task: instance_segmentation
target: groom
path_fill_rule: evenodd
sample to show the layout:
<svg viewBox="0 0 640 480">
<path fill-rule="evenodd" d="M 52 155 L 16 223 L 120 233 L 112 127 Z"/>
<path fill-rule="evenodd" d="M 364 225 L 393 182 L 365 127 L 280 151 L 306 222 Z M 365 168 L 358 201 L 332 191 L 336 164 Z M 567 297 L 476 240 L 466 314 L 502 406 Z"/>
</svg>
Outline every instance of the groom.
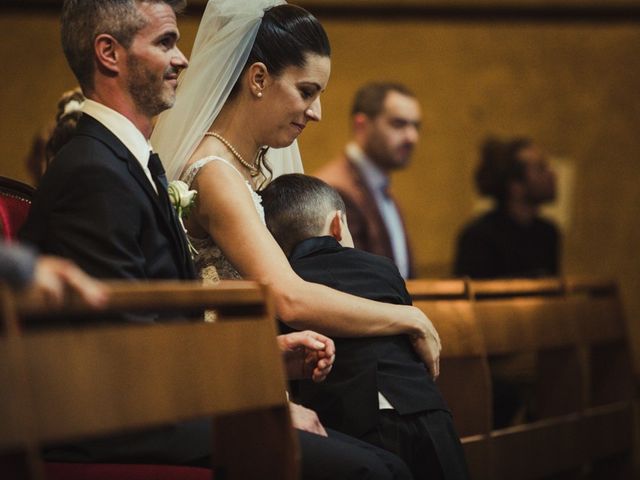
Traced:
<svg viewBox="0 0 640 480">
<path fill-rule="evenodd" d="M 86 98 L 75 134 L 54 159 L 43 178 L 22 233 L 23 240 L 34 245 L 41 253 L 52 254 L 72 259 L 84 270 L 95 277 L 109 279 L 195 279 L 195 272 L 184 237 L 166 193 L 166 179 L 157 156 L 152 155 L 148 139 L 152 130 L 152 118 L 174 104 L 177 76 L 189 63 L 177 46 L 179 36 L 175 13 L 185 2 L 174 0 L 140 2 L 119 0 L 65 0 L 61 20 L 61 31 L 63 50 Z M 205 422 L 193 422 L 164 429 L 52 448 L 45 453 L 48 460 L 78 462 L 139 462 L 180 464 L 206 462 L 210 453 L 210 432 Z M 136 317 L 126 316 L 127 320 L 154 322 L 154 316 Z"/>
<path fill-rule="evenodd" d="M 87 98 L 75 135 L 54 160 L 41 185 L 23 232 L 23 239 L 34 244 L 43 252 L 71 258 L 89 274 L 102 278 L 157 279 L 193 279 L 195 274 L 185 241 L 168 200 L 162 166 L 153 154 L 147 139 L 151 134 L 153 117 L 174 104 L 177 74 L 189 64 L 176 44 L 179 37 L 174 11 L 184 2 L 176 0 L 150 2 L 96 1 L 69 0 L 65 2 L 62 17 L 62 39 L 65 55 Z M 119 20 L 124 10 L 128 17 Z"/>
<path fill-rule="evenodd" d="M 90 274 L 102 278 L 147 279 L 193 279 L 195 274 L 183 233 L 167 197 L 166 179 L 162 165 L 148 143 L 154 116 L 173 105 L 178 75 L 188 62 L 177 46 L 179 35 L 175 14 L 186 2 L 179 0 L 65 0 L 62 15 L 62 42 L 66 57 L 87 99 L 75 135 L 54 159 L 43 179 L 22 236 L 44 252 L 73 259 Z M 47 452 L 50 460 L 85 462 L 137 462 L 209 465 L 210 433 L 207 422 L 193 422 L 166 429 L 58 448 Z M 347 438 L 331 438 L 300 432 L 304 478 L 353 478 L 392 479 L 411 478 L 405 467 L 397 457 Z"/>
</svg>

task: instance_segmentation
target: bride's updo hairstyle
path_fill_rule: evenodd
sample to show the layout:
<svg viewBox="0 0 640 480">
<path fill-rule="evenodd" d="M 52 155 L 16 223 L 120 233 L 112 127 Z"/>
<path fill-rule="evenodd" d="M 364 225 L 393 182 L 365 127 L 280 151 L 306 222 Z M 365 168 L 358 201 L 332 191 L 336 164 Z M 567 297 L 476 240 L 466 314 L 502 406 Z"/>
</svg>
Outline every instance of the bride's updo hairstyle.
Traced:
<svg viewBox="0 0 640 480">
<path fill-rule="evenodd" d="M 316 17 L 303 8 L 289 4 L 282 4 L 270 8 L 265 11 L 253 45 L 241 74 L 229 95 L 229 100 L 233 100 L 239 91 L 244 72 L 254 63 L 261 62 L 267 67 L 269 74 L 277 78 L 288 66 L 305 67 L 307 54 L 314 54 L 323 57 L 330 57 L 331 49 L 328 37 L 324 29 Z M 263 182 L 257 187 L 260 189 L 270 182 L 273 176 L 273 169 L 265 157 L 269 147 L 263 147 L 258 154 L 256 161 L 258 169 L 263 175 Z"/>
<path fill-rule="evenodd" d="M 265 11 L 252 48 L 242 73 L 251 65 L 257 62 L 264 63 L 271 75 L 278 77 L 284 69 L 290 66 L 305 67 L 306 55 L 313 54 L 324 57 L 330 57 L 331 49 L 327 34 L 317 18 L 303 8 L 288 4 L 283 4 L 269 8 Z M 228 97 L 232 98 L 237 94 L 240 87 L 240 78 Z"/>
</svg>

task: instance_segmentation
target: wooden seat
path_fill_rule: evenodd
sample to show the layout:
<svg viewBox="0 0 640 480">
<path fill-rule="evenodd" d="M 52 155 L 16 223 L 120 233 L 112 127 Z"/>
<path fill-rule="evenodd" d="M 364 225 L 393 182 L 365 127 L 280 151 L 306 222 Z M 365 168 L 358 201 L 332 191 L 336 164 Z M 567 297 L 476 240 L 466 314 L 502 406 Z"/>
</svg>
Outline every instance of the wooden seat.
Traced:
<svg viewBox="0 0 640 480">
<path fill-rule="evenodd" d="M 462 442 L 472 479 L 490 479 L 489 448 L 489 437 L 491 425 L 491 395 L 489 374 L 483 339 L 474 317 L 471 303 L 467 298 L 466 287 L 463 281 L 407 281 L 408 289 L 414 299 L 414 305 L 421 309 L 431 319 L 439 333 L 443 346 L 441 354 L 441 374 L 437 383 L 453 415 L 454 423 Z"/>
<path fill-rule="evenodd" d="M 275 339 L 274 315 L 267 292 L 253 282 L 223 282 L 213 288 L 194 283 L 157 282 L 153 283 L 112 283 L 108 310 L 133 312 L 175 308 L 192 310 L 205 307 L 218 310 L 219 322 L 179 322 L 148 325 L 121 324 L 59 329 L 19 330 L 19 317 L 44 313 L 46 307 L 41 300 L 29 295 L 16 296 L 8 290 L 2 289 L 2 303 L 6 330 L 0 341 L 0 378 L 3 388 L 0 394 L 0 414 L 3 427 L 0 437 L 0 452 L 28 452 L 30 478 L 42 478 L 42 464 L 37 453 L 43 444 L 110 434 L 204 417 L 213 417 L 213 455 L 216 475 L 231 479 L 274 478 L 297 479 L 297 447 L 290 424 L 281 359 Z M 87 315 L 91 314 L 76 298 L 61 312 Z M 133 478 L 162 478 L 155 476 Z"/>
</svg>

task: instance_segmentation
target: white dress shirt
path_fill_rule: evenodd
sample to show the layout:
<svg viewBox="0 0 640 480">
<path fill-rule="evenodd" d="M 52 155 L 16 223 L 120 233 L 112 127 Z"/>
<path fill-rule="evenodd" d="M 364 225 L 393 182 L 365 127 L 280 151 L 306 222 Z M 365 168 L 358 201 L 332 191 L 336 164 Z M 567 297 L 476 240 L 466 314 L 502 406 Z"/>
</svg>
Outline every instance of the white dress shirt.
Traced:
<svg viewBox="0 0 640 480">
<path fill-rule="evenodd" d="M 157 189 L 148 167 L 149 156 L 152 149 L 149 142 L 138 128 L 127 118 L 118 112 L 100 103 L 87 99 L 82 106 L 82 112 L 90 116 L 102 124 L 118 138 L 133 155 L 140 164 L 156 193 Z"/>
<path fill-rule="evenodd" d="M 408 278 L 409 274 L 409 254 L 407 246 L 407 241 L 403 223 L 396 205 L 392 198 L 386 193 L 389 185 L 389 179 L 364 153 L 356 143 L 349 143 L 346 148 L 347 155 L 354 163 L 359 168 L 368 187 L 372 193 L 390 238 L 395 263 L 404 279 Z"/>
</svg>

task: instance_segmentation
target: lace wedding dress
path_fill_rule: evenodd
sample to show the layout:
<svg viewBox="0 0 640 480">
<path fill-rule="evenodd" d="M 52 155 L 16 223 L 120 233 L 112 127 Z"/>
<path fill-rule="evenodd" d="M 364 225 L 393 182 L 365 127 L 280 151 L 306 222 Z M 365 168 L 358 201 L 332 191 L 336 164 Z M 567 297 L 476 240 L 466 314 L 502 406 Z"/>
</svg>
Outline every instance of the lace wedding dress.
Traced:
<svg viewBox="0 0 640 480">
<path fill-rule="evenodd" d="M 214 242 L 210 235 L 205 238 L 194 238 L 189 236 L 190 241 L 198 252 L 194 260 L 197 271 L 205 283 L 215 283 L 220 280 L 237 279 L 242 278 L 238 272 L 226 258 L 218 246 Z M 253 189 L 251 185 L 233 165 L 225 159 L 217 156 L 210 156 L 200 159 L 189 166 L 182 176 L 182 180 L 191 188 L 191 184 L 198 173 L 203 166 L 211 162 L 216 161 L 222 162 L 232 169 L 242 178 L 250 192 L 256 209 L 263 223 L 265 222 L 264 215 L 264 211 L 261 202 L 261 198 Z"/>
</svg>

